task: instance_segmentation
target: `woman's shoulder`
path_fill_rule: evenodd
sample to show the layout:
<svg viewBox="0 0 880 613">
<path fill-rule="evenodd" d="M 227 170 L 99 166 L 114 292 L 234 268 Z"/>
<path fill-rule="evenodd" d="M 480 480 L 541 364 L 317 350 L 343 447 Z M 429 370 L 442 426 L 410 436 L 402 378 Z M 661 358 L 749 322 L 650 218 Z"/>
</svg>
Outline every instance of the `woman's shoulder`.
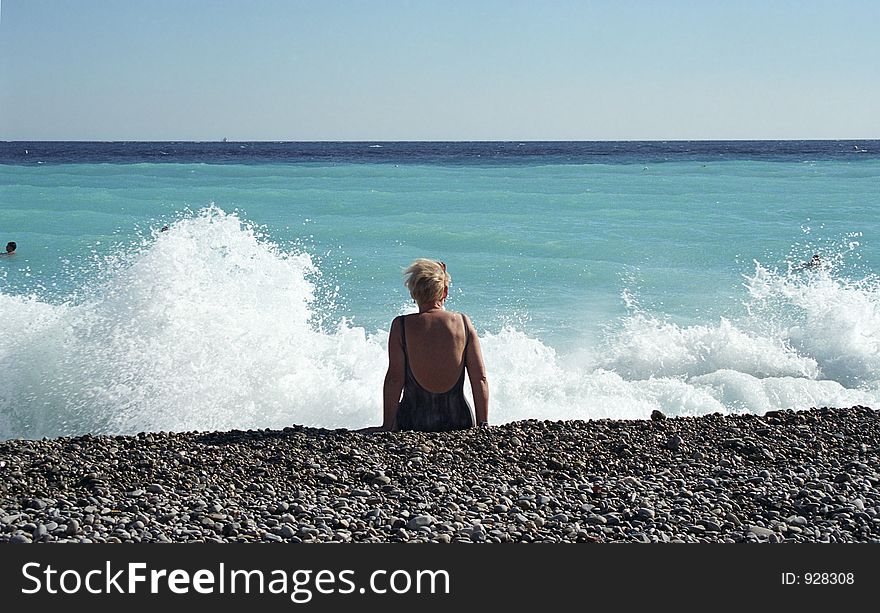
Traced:
<svg viewBox="0 0 880 613">
<path fill-rule="evenodd" d="M 467 314 L 460 312 L 450 312 L 451 317 L 449 318 L 452 320 L 459 320 L 463 322 L 466 329 L 471 333 L 475 332 L 474 326 L 470 318 Z"/>
</svg>

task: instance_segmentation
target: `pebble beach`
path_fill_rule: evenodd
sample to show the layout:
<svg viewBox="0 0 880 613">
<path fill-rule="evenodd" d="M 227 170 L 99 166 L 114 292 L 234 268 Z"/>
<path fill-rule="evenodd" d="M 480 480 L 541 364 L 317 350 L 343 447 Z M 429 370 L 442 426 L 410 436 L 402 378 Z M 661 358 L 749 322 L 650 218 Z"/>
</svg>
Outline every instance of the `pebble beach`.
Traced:
<svg viewBox="0 0 880 613">
<path fill-rule="evenodd" d="M 0 442 L 0 542 L 27 543 L 70 542 L 402 542 L 473 543 L 496 542 L 880 542 L 880 413 L 865 406 L 847 408 L 668 418 L 657 412 L 649 420 L 519 421 L 491 428 L 449 433 L 383 433 L 375 435 L 293 426 L 285 429 L 216 432 L 144 433 L 133 436 L 97 436 Z"/>
</svg>

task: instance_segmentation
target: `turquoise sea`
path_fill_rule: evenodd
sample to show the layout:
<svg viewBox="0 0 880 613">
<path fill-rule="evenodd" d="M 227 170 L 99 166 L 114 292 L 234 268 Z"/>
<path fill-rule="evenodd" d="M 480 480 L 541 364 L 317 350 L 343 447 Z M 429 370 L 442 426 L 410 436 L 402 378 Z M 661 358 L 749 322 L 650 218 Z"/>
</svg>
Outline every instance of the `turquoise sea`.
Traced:
<svg viewBox="0 0 880 613">
<path fill-rule="evenodd" d="M 402 284 L 401 269 L 417 256 L 444 260 L 454 280 L 447 307 L 470 314 L 481 335 L 490 381 L 490 419 L 496 423 L 522 419 L 646 418 L 655 408 L 673 416 L 880 403 L 880 141 L 797 143 L 213 143 L 0 143 L 0 246 L 16 240 L 18 252 L 0 259 L 0 438 L 150 431 L 281 427 L 292 424 L 352 428 L 379 423 L 388 326 L 395 315 L 414 309 Z M 823 259 L 821 267 L 801 267 L 816 252 Z"/>
</svg>

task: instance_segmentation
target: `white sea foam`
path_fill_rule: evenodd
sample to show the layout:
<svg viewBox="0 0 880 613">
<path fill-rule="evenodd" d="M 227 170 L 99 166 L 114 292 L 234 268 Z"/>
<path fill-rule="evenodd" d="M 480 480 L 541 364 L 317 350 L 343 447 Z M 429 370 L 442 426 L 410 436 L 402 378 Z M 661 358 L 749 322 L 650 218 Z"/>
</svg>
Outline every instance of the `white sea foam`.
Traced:
<svg viewBox="0 0 880 613">
<path fill-rule="evenodd" d="M 377 423 L 381 414 L 381 386 L 386 364 L 386 331 L 371 332 L 343 320 L 329 329 L 320 323 L 328 306 L 320 296 L 321 272 L 307 253 L 279 248 L 238 217 L 213 207 L 181 218 L 169 228 L 105 260 L 94 275 L 95 284 L 79 288 L 75 300 L 51 304 L 40 298 L 0 295 L 0 437 L 34 437 L 87 433 L 134 433 L 140 431 L 282 427 L 291 424 L 354 428 Z M 566 356 L 512 325 L 480 334 L 490 378 L 492 420 L 497 423 L 521 419 L 646 418 L 654 408 L 675 416 L 858 404 L 877 405 L 880 370 L 880 293 L 874 279 L 845 280 L 832 270 L 774 272 L 759 266 L 745 281 L 744 295 L 750 315 L 685 327 L 644 311 L 630 298 L 630 312 L 602 342 Z"/>
<path fill-rule="evenodd" d="M 869 386 L 880 380 L 880 284 L 874 276 L 853 280 L 842 279 L 836 276 L 834 267 L 798 272 L 788 271 L 784 274 L 768 270 L 756 262 L 756 274 L 748 279 L 747 288 L 752 299 L 752 309 L 755 319 L 765 323 L 765 328 L 773 330 L 801 354 L 810 356 L 816 361 L 821 373 L 821 378 L 835 380 L 847 386 Z"/>
<path fill-rule="evenodd" d="M 645 379 L 653 377 L 693 377 L 727 369 L 745 372 L 757 377 L 786 376 L 816 378 L 819 368 L 814 359 L 800 355 L 781 338 L 764 336 L 741 329 L 726 319 L 722 319 L 716 324 L 681 327 L 638 312 L 625 321 L 623 328 L 615 338 L 602 362 L 604 367 L 619 373 L 629 379 Z"/>
<path fill-rule="evenodd" d="M 880 282 L 872 275 L 853 280 L 838 274 L 845 253 L 853 249 L 851 242 L 826 259 L 826 264 L 816 270 L 789 265 L 783 272 L 771 271 L 755 261 L 755 273 L 745 278 L 744 289 L 748 316 L 684 327 L 642 310 L 633 295 L 625 290 L 622 297 L 630 313 L 601 344 L 581 353 L 592 357 L 577 361 L 557 355 L 551 348 L 510 328 L 485 339 L 487 362 L 499 367 L 493 378 L 497 413 L 504 419 L 613 417 L 618 418 L 644 418 L 654 409 L 677 415 L 808 408 L 812 406 L 877 405 L 880 398 Z"/>
</svg>

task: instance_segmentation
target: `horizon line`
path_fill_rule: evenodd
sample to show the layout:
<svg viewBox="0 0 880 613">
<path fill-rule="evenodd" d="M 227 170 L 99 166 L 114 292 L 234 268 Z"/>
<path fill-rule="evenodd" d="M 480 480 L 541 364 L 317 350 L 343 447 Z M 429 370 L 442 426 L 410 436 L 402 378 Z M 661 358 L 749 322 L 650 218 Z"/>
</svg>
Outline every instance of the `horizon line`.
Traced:
<svg viewBox="0 0 880 613">
<path fill-rule="evenodd" d="M 497 139 L 477 140 L 417 139 L 413 140 L 363 139 L 346 140 L 334 139 L 303 140 L 251 139 L 236 140 L 210 139 L 189 140 L 185 139 L 147 139 L 143 140 L 133 139 L 104 139 L 94 140 L 72 139 L 29 139 L 0 140 L 4 143 L 216 143 L 220 144 L 249 143 L 425 143 L 598 143 L 643 142 L 661 143 L 678 142 L 835 142 L 858 141 L 880 141 L 880 137 L 852 137 L 850 138 L 713 138 L 691 139 L 682 138 L 622 139 Z"/>
</svg>

